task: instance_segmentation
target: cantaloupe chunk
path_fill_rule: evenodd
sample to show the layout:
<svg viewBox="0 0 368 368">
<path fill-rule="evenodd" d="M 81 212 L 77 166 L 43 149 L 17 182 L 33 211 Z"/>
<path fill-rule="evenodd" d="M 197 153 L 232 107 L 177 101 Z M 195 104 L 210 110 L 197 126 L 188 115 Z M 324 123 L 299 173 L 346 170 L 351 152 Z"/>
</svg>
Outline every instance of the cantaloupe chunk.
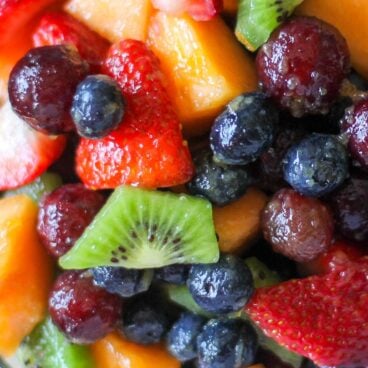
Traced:
<svg viewBox="0 0 368 368">
<path fill-rule="evenodd" d="M 160 58 L 163 70 L 168 79 L 168 89 L 178 112 L 185 134 L 193 136 L 205 133 L 209 128 L 214 118 L 230 100 L 242 93 L 256 89 L 257 79 L 253 62 L 236 39 L 233 33 L 219 17 L 207 22 L 196 22 L 187 16 L 177 17 L 158 12 L 151 19 L 148 34 L 148 43 L 156 55 Z"/>
<path fill-rule="evenodd" d="M 65 6 L 65 10 L 93 30 L 113 43 L 123 39 L 130 38 L 144 41 L 146 39 L 148 22 L 153 8 L 150 0 L 69 0 Z"/>
<path fill-rule="evenodd" d="M 52 281 L 52 264 L 38 238 L 36 226 L 38 208 L 31 198 L 24 194 L 0 200 L 0 355 L 11 355 L 21 342 L 45 316 L 47 309 L 48 294 Z"/>
<path fill-rule="evenodd" d="M 303 15 L 313 15 L 335 26 L 343 35 L 346 39 L 351 53 L 352 63 L 353 67 L 366 78 L 368 78 L 368 0 L 305 0 L 297 10 L 297 13 Z"/>
<path fill-rule="evenodd" d="M 238 7 L 238 1 L 240 0 L 224 0 L 224 12 L 229 14 L 234 15 L 236 14 Z"/>
<path fill-rule="evenodd" d="M 215 207 L 213 212 L 215 227 L 217 233 L 219 237 L 219 245 L 222 252 L 229 253 L 239 253 L 246 250 L 260 234 L 261 228 L 261 214 L 268 200 L 266 195 L 261 191 L 255 188 L 250 188 L 243 197 L 228 205 L 223 207 Z"/>
<path fill-rule="evenodd" d="M 180 363 L 169 354 L 163 345 L 152 345 L 148 346 L 140 345 L 128 341 L 116 334 L 111 334 L 109 335 L 92 346 L 92 351 L 98 368 L 176 368 L 180 368 Z"/>
</svg>

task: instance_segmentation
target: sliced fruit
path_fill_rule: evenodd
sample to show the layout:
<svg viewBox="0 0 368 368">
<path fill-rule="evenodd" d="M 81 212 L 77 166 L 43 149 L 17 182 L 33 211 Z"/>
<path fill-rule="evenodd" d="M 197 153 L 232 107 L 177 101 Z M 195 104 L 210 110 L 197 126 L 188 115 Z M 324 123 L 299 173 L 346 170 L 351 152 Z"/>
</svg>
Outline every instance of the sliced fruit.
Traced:
<svg viewBox="0 0 368 368">
<path fill-rule="evenodd" d="M 180 368 L 180 363 L 169 354 L 164 346 L 158 345 L 145 346 L 129 342 L 122 337 L 116 334 L 112 334 L 98 342 L 91 347 L 98 367 L 109 368 Z"/>
<path fill-rule="evenodd" d="M 176 195 L 169 192 L 148 191 L 126 186 L 122 186 L 114 191 L 106 203 L 72 249 L 60 259 L 60 265 L 66 269 L 81 269 L 99 266 L 111 266 L 131 268 L 157 268 L 176 263 L 209 263 L 216 262 L 219 257 L 219 252 L 212 217 L 212 211 L 210 203 L 206 200 L 185 195 Z"/>
<path fill-rule="evenodd" d="M 51 192 L 62 185 L 62 181 L 61 177 L 57 174 L 51 173 L 45 173 L 34 181 L 27 185 L 14 190 L 11 190 L 4 193 L 4 197 L 10 197 L 15 195 L 24 194 L 28 196 L 36 202 L 39 202 L 42 197 L 47 194 Z"/>
<path fill-rule="evenodd" d="M 219 237 L 219 245 L 222 252 L 237 253 L 247 250 L 259 236 L 261 231 L 261 217 L 262 211 L 266 205 L 268 200 L 266 195 L 261 191 L 255 188 L 250 188 L 243 197 L 232 203 L 223 207 L 215 207 L 213 212 L 216 231 Z"/>
<path fill-rule="evenodd" d="M 61 154 L 64 148 L 66 140 L 65 136 L 48 136 L 34 130 L 14 113 L 9 102 L 7 102 L 0 110 L 0 190 L 12 189 L 29 183 L 44 172 Z"/>
<path fill-rule="evenodd" d="M 188 16 L 184 17 L 174 17 L 158 11 L 151 19 L 148 35 L 148 42 L 155 54 L 160 58 L 163 70 L 168 79 L 168 89 L 178 112 L 180 120 L 183 124 L 184 133 L 191 135 L 201 135 L 208 130 L 214 118 L 229 101 L 242 93 L 256 90 L 257 80 L 253 62 L 239 44 L 231 31 L 219 17 L 207 22 L 196 22 Z"/>
<path fill-rule="evenodd" d="M 35 47 L 65 44 L 72 44 L 76 46 L 82 58 L 86 60 L 91 65 L 96 66 L 101 64 L 105 57 L 109 46 L 109 42 L 94 32 L 74 18 L 62 12 L 54 12 L 43 15 L 37 28 L 33 34 L 33 43 Z"/>
<path fill-rule="evenodd" d="M 368 256 L 353 263 L 349 263 L 345 267 L 334 270 L 322 276 L 312 276 L 308 278 L 288 281 L 272 287 L 257 289 L 251 300 L 247 305 L 245 309 L 249 315 L 267 335 L 273 338 L 280 344 L 295 352 L 308 357 L 320 366 L 350 366 L 353 362 L 354 366 L 366 366 L 368 362 L 368 344 L 367 340 L 368 310 L 366 306 L 368 298 Z"/>
<path fill-rule="evenodd" d="M 254 51 L 267 41 L 272 32 L 284 21 L 289 17 L 297 6 L 302 3 L 303 0 L 283 0 L 279 1 L 271 0 L 239 0 L 239 7 L 237 15 L 237 20 L 235 33 L 240 42 L 242 42 L 250 51 Z"/>
<path fill-rule="evenodd" d="M 333 0 L 305 0 L 297 10 L 297 14 L 314 16 L 323 20 L 335 26 L 342 34 L 346 39 L 350 50 L 353 67 L 366 78 L 368 78 L 368 28 L 366 20 L 368 16 L 368 4 L 366 0 L 340 0 L 337 2 Z"/>
<path fill-rule="evenodd" d="M 223 2 L 224 12 L 231 15 L 235 15 L 238 9 L 238 4 L 239 0 L 224 0 Z"/>
<path fill-rule="evenodd" d="M 65 6 L 65 10 L 93 30 L 113 43 L 129 38 L 143 41 L 146 39 L 148 23 L 152 10 L 151 0 L 108 0 L 96 0 L 92 1 L 88 0 L 69 0 Z"/>
<path fill-rule="evenodd" d="M 125 184 L 148 188 L 166 187 L 185 183 L 192 177 L 194 169 L 187 144 L 182 138 L 180 123 L 174 110 L 164 85 L 163 75 L 160 69 L 159 61 L 143 42 L 132 40 L 125 40 L 111 47 L 104 65 L 104 71 L 117 81 L 121 89 L 127 105 L 123 120 L 118 128 L 103 138 L 99 139 L 92 139 L 82 138 L 77 153 L 77 172 L 86 186 L 95 189 L 102 189 L 115 188 L 120 185 Z"/>
<path fill-rule="evenodd" d="M 276 272 L 269 269 L 265 264 L 260 261 L 255 257 L 250 257 L 245 259 L 245 262 L 249 268 L 252 274 L 254 282 L 254 285 L 256 288 L 276 285 L 281 282 L 281 278 Z"/>
<path fill-rule="evenodd" d="M 70 343 L 52 322 L 48 317 L 42 324 L 38 325 L 24 341 L 17 354 L 20 360 L 28 368 L 92 368 L 95 366 L 91 353 L 87 347 Z"/>
<path fill-rule="evenodd" d="M 0 354 L 5 356 L 13 353 L 24 337 L 30 333 L 35 326 L 44 318 L 47 308 L 48 293 L 52 282 L 52 264 L 38 238 L 36 230 L 37 212 L 37 205 L 28 197 L 23 194 L 0 200 L 0 324 Z"/>
</svg>

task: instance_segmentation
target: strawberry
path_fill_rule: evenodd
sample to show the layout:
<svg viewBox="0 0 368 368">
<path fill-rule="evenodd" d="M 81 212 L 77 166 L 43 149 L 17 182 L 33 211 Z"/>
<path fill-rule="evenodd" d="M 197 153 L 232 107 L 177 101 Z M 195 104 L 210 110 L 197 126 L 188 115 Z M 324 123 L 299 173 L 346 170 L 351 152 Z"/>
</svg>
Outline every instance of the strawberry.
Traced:
<svg viewBox="0 0 368 368">
<path fill-rule="evenodd" d="M 7 102 L 0 110 L 0 190 L 12 189 L 27 184 L 43 173 L 61 154 L 64 148 L 66 140 L 64 136 L 48 136 L 34 130 L 16 115 L 11 108 L 10 103 Z"/>
<path fill-rule="evenodd" d="M 49 5 L 55 2 L 55 0 L 0 0 L 0 46 L 10 42 L 13 37 L 16 36 L 19 31 L 22 30 L 27 23 L 34 18 L 34 16 L 44 8 Z"/>
<path fill-rule="evenodd" d="M 116 80 L 121 88 L 127 104 L 125 115 L 122 123 L 117 129 L 104 138 L 94 140 L 82 138 L 77 151 L 77 172 L 86 186 L 97 189 L 114 188 L 122 184 L 127 184 L 149 188 L 173 186 L 188 181 L 193 173 L 193 166 L 187 144 L 183 140 L 178 119 L 174 111 L 168 95 L 164 87 L 164 80 L 159 65 L 159 61 L 143 42 L 132 40 L 126 40 L 113 46 L 110 50 L 104 65 L 105 72 Z"/>
<path fill-rule="evenodd" d="M 331 367 L 342 366 L 346 368 L 368 365 L 368 256 L 349 264 L 345 267 L 336 269 L 322 276 L 312 276 L 308 278 L 288 281 L 273 287 L 257 289 L 254 295 L 246 307 L 246 311 L 265 333 L 282 345 L 297 353 L 308 357 L 318 365 Z"/>
<path fill-rule="evenodd" d="M 352 262 L 358 259 L 367 253 L 364 248 L 358 245 L 350 243 L 344 240 L 337 241 L 326 251 L 313 260 L 312 261 L 298 264 L 298 269 L 301 274 L 306 276 L 311 275 L 319 274 L 323 274 L 333 270 L 339 267 L 344 267 L 348 262 Z"/>
<path fill-rule="evenodd" d="M 55 12 L 44 14 L 33 36 L 33 42 L 35 47 L 51 45 L 56 45 L 69 43 L 75 45 L 82 57 L 91 65 L 100 65 L 105 57 L 109 47 L 109 42 L 74 18 L 62 12 Z"/>
<path fill-rule="evenodd" d="M 196 21 L 206 21 L 210 20 L 220 13 L 223 9 L 223 1 L 221 0 L 159 0 L 151 0 L 154 7 L 166 13 L 174 15 L 180 15 L 186 12 Z"/>
</svg>

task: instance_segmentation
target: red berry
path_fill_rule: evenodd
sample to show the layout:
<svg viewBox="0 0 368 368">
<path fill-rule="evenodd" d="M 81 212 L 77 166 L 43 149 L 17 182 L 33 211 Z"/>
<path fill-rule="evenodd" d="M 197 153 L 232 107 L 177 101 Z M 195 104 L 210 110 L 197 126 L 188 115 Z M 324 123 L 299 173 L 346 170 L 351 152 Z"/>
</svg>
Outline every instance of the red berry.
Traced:
<svg viewBox="0 0 368 368">
<path fill-rule="evenodd" d="M 188 6 L 187 11 L 194 20 L 199 21 L 206 21 L 210 20 L 216 16 L 216 15 L 220 14 L 223 9 L 223 0 L 188 0 Z"/>
<path fill-rule="evenodd" d="M 50 254 L 55 257 L 59 257 L 66 253 L 73 245 L 93 219 L 104 203 L 105 199 L 100 193 L 87 189 L 81 184 L 69 184 L 56 189 L 41 200 L 37 228 L 42 242 Z"/>
<path fill-rule="evenodd" d="M 259 51 L 256 62 L 259 78 L 265 91 L 270 94 L 281 107 L 290 111 L 292 115 L 298 117 L 309 114 L 327 113 L 337 97 L 342 81 L 349 71 L 350 63 L 348 46 L 345 40 L 336 28 L 316 18 L 308 17 L 295 17 L 282 25 L 274 32 L 269 40 Z"/>
<path fill-rule="evenodd" d="M 70 114 L 70 110 L 74 93 L 77 86 L 86 76 L 89 70 L 88 64 L 83 61 L 74 46 L 66 45 L 58 45 L 56 46 L 46 46 L 32 49 L 21 59 L 17 63 L 10 74 L 8 88 L 10 101 L 14 111 L 32 127 L 37 130 L 47 134 L 57 134 L 69 132 L 75 129 Z"/>
<path fill-rule="evenodd" d="M 127 102 L 127 109 L 122 123 L 115 131 L 103 138 L 94 140 L 82 138 L 77 153 L 77 172 L 86 186 L 93 188 L 114 188 L 122 184 L 128 184 L 144 187 L 163 187 L 176 185 L 188 181 L 193 173 L 193 166 L 188 148 L 182 137 L 179 121 L 174 111 L 168 95 L 164 87 L 164 80 L 160 69 L 158 60 L 150 50 L 142 42 L 133 40 L 125 40 L 111 48 L 105 63 L 105 71 L 117 81 Z"/>
<path fill-rule="evenodd" d="M 94 285 L 92 277 L 86 272 L 70 271 L 62 273 L 57 279 L 49 296 L 49 311 L 53 321 L 66 336 L 70 340 L 75 343 L 82 344 L 87 344 L 92 343 L 100 339 L 113 330 L 117 322 L 121 315 L 122 303 L 122 299 L 114 294 L 110 294 L 103 289 Z"/>
<path fill-rule="evenodd" d="M 288 281 L 272 287 L 258 289 L 246 307 L 246 311 L 249 315 L 267 335 L 273 338 L 280 344 L 295 352 L 311 359 L 320 366 L 337 367 L 355 367 L 368 365 L 368 304 L 368 258 L 366 257 L 354 263 L 349 263 L 345 268 L 336 270 L 322 276 L 313 276 L 308 278 Z"/>
<path fill-rule="evenodd" d="M 274 251 L 282 254 L 298 262 L 304 262 L 309 261 L 315 258 L 329 247 L 331 243 L 334 229 L 332 215 L 325 205 L 317 199 L 306 197 L 290 189 L 283 189 L 276 193 L 266 207 L 264 211 L 262 220 L 263 232 L 266 239 L 272 246 Z"/>
<path fill-rule="evenodd" d="M 348 148 L 353 158 L 354 158 L 366 169 L 368 169 L 368 99 L 357 102 L 353 107 L 349 108 L 342 122 L 342 131 L 345 132 L 348 138 Z"/>
<path fill-rule="evenodd" d="M 9 103 L 6 103 L 0 110 L 0 191 L 19 187 L 29 183 L 42 174 L 62 153 L 64 149 L 66 140 L 64 136 L 51 137 L 34 130 L 14 113 Z"/>
<path fill-rule="evenodd" d="M 96 67 L 101 64 L 105 57 L 109 46 L 109 42 L 94 32 L 74 18 L 62 12 L 44 14 L 33 36 L 33 43 L 35 47 L 65 44 L 71 44 L 75 46 L 79 52 L 82 58 L 86 60 L 89 64 Z"/>
</svg>

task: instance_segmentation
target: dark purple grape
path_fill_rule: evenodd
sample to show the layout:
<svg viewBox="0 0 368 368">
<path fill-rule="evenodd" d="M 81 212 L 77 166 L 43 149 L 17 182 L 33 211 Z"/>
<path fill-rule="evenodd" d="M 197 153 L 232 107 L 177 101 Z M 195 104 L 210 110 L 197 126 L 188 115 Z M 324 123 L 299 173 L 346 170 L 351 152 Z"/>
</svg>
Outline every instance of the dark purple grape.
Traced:
<svg viewBox="0 0 368 368">
<path fill-rule="evenodd" d="M 73 96 L 77 86 L 87 75 L 89 68 L 87 63 L 83 61 L 75 48 L 67 45 L 60 45 L 56 46 L 48 46 L 31 49 L 24 57 L 17 62 L 10 75 L 8 87 L 10 102 L 15 112 L 32 127 L 37 130 L 47 134 L 59 134 L 69 132 L 75 129 L 70 113 Z"/>
</svg>

